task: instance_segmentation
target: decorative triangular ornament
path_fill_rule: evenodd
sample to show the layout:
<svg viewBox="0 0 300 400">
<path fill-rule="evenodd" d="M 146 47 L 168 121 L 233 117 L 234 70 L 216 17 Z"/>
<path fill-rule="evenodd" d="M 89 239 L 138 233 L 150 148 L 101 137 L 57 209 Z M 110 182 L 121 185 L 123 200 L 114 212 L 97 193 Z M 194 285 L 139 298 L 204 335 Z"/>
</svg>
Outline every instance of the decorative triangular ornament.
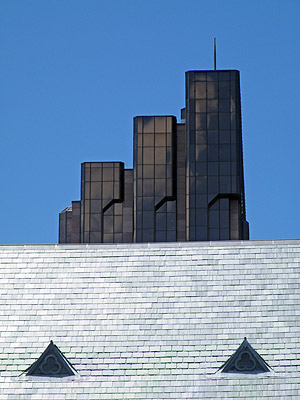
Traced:
<svg viewBox="0 0 300 400">
<path fill-rule="evenodd" d="M 60 378 L 75 375 L 74 369 L 58 348 L 51 340 L 50 344 L 38 359 L 33 363 L 31 367 L 25 372 L 27 376 L 54 377 Z"/>
<path fill-rule="evenodd" d="M 220 372 L 228 373 L 251 374 L 256 374 L 268 372 L 272 371 L 268 365 L 263 359 L 253 348 L 249 343 L 245 337 L 242 343 L 233 355 L 229 359 L 220 369 Z"/>
</svg>

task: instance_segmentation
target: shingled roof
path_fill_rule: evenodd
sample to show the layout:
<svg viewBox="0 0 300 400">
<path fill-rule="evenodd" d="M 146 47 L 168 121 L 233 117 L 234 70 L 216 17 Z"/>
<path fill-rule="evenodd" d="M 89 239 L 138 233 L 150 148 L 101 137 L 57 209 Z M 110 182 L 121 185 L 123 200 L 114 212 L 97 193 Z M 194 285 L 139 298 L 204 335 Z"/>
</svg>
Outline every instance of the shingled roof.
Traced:
<svg viewBox="0 0 300 400">
<path fill-rule="evenodd" d="M 282 241 L 213 242 L 111 245 L 52 245 L 0 246 L 0 399 L 22 400 L 151 399 L 286 399 L 298 399 L 300 390 L 300 240 Z M 66 376 L 54 376 L 58 369 L 55 358 L 44 352 L 52 341 L 59 355 L 75 372 Z M 243 353 L 228 374 L 219 369 L 235 354 L 245 337 L 253 350 L 249 357 Z M 53 373 L 35 376 L 26 374 L 38 359 L 44 360 L 46 355 L 55 367 L 42 365 L 39 370 Z M 270 370 L 252 374 L 243 373 L 242 369 L 252 368 L 256 352 L 259 362 L 264 361 Z"/>
</svg>

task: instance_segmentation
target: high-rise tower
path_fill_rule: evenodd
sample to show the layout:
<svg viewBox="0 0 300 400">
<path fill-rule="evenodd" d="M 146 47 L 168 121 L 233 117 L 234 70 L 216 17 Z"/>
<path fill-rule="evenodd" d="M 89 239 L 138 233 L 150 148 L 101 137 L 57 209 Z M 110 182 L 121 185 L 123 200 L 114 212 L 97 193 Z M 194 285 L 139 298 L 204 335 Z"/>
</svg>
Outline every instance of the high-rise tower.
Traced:
<svg viewBox="0 0 300 400">
<path fill-rule="evenodd" d="M 125 169 L 123 162 L 94 162 L 82 164 L 81 191 L 81 200 L 75 202 L 60 213 L 59 243 L 104 243 L 176 241 L 227 240 L 249 239 L 249 231 L 245 211 L 240 89 L 239 72 L 234 70 L 219 71 L 187 71 L 186 76 L 186 107 L 182 111 L 182 122 L 178 124 L 175 116 L 142 116 L 134 118 L 134 152 L 133 169 Z"/>
<path fill-rule="evenodd" d="M 188 71 L 186 75 L 186 175 L 187 183 L 186 188 L 187 210 L 187 240 L 214 240 L 249 239 L 248 226 L 245 216 L 245 198 L 244 194 L 241 111 L 239 71 Z"/>
</svg>

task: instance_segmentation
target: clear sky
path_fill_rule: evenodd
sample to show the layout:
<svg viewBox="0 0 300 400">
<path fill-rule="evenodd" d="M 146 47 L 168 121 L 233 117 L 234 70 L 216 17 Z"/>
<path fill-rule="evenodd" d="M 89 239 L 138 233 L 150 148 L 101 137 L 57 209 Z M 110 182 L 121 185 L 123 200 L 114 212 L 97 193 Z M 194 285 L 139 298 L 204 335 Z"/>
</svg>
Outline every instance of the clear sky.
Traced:
<svg viewBox="0 0 300 400">
<path fill-rule="evenodd" d="M 0 169 L 1 195 L 0 199 L 1 215 L 0 244 L 36 243 L 56 243 L 58 235 L 58 213 L 80 197 L 80 164 L 85 161 L 125 161 L 127 167 L 132 167 L 132 120 L 135 115 L 169 114 L 180 116 L 180 108 L 184 107 L 184 72 L 191 69 L 213 69 L 213 38 L 217 36 L 217 69 L 240 69 L 241 78 L 246 206 L 251 239 L 300 238 L 300 107 L 300 0 L 205 0 L 0 0 L 0 99 L 1 165 Z"/>
</svg>

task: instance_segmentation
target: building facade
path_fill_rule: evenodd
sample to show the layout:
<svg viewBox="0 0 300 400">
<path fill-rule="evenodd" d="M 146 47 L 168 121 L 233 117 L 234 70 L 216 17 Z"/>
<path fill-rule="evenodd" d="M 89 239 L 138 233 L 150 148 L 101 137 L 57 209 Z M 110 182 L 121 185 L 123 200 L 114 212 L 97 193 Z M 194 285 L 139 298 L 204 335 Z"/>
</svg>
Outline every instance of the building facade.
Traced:
<svg viewBox="0 0 300 400">
<path fill-rule="evenodd" d="M 123 162 L 87 162 L 82 164 L 81 181 L 81 201 L 72 201 L 72 205 L 61 212 L 59 218 L 59 243 L 113 243 L 233 240 L 249 239 L 249 228 L 246 219 L 244 185 L 241 116 L 240 83 L 239 72 L 235 70 L 217 71 L 186 71 L 186 107 L 181 111 L 182 119 L 179 123 L 175 116 L 139 116 L 134 119 L 133 169 L 125 169 Z"/>
</svg>

